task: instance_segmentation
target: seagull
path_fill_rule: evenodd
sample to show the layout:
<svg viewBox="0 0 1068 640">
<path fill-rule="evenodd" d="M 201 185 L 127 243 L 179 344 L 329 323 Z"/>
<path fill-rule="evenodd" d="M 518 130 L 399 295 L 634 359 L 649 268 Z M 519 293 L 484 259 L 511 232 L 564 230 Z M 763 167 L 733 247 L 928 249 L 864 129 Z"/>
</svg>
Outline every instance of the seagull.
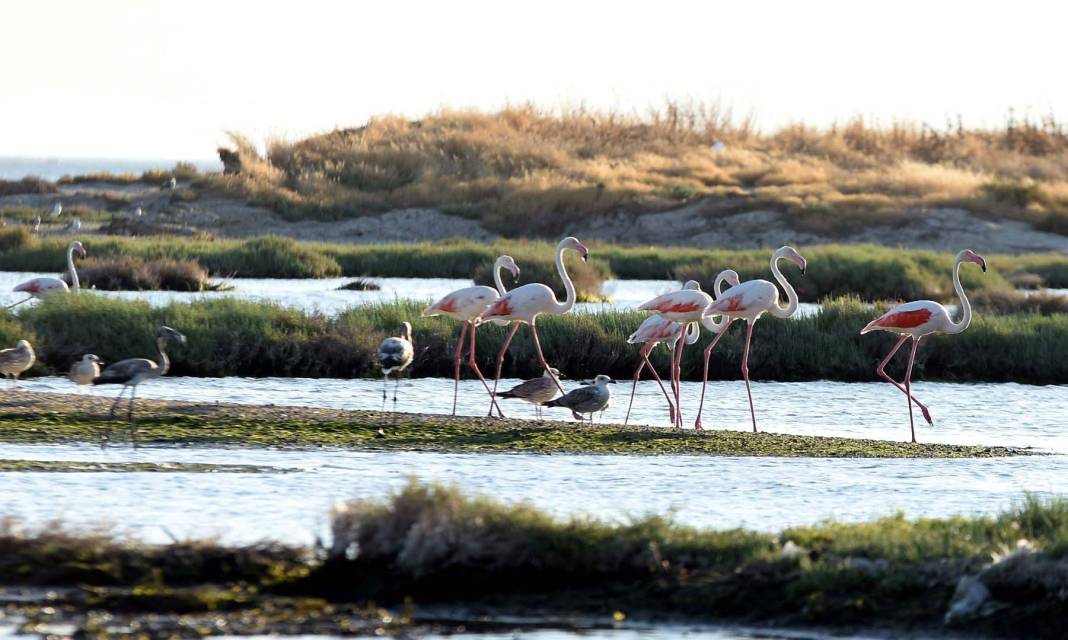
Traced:
<svg viewBox="0 0 1068 640">
<path fill-rule="evenodd" d="M 166 184 L 164 189 L 175 190 L 177 187 L 177 183 L 176 178 L 172 176 Z"/>
<path fill-rule="evenodd" d="M 571 409 L 574 418 L 580 421 L 584 420 L 581 414 L 590 414 L 590 419 L 592 423 L 592 414 L 604 410 L 609 406 L 611 399 L 611 391 L 607 385 L 616 383 L 608 375 L 598 375 L 591 381 L 586 381 L 587 386 L 583 386 L 571 391 L 559 398 L 542 403 L 546 407 L 563 407 Z"/>
<path fill-rule="evenodd" d="M 62 213 L 63 208 L 61 202 L 55 202 L 49 214 L 52 217 L 59 217 Z"/>
<path fill-rule="evenodd" d="M 19 340 L 14 348 L 0 350 L 0 374 L 11 380 L 12 386 L 16 383 L 20 374 L 32 367 L 36 360 L 35 352 L 29 342 L 25 340 Z"/>
<path fill-rule="evenodd" d="M 40 228 L 41 224 L 41 219 L 40 215 L 36 215 L 34 219 L 32 228 L 32 232 L 36 234 L 39 233 Z"/>
<path fill-rule="evenodd" d="M 78 232 L 81 228 L 81 224 L 80 219 L 74 218 L 66 227 L 66 232 Z"/>
<path fill-rule="evenodd" d="M 539 419 L 542 413 L 541 405 L 555 397 L 558 391 L 556 378 L 563 377 L 557 369 L 551 367 L 540 377 L 527 380 L 508 390 L 497 394 L 497 398 L 522 400 L 535 405 L 536 415 Z"/>
</svg>

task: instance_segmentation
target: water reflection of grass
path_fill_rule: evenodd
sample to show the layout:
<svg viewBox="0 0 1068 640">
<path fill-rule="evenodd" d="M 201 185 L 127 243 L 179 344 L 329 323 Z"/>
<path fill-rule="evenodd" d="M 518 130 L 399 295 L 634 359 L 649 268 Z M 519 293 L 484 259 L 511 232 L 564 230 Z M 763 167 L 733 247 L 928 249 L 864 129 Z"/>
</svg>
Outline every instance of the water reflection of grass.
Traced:
<svg viewBox="0 0 1068 640">
<path fill-rule="evenodd" d="M 0 583 L 49 587 L 16 606 L 33 623 L 69 621 L 97 636 L 152 612 L 156 630 L 174 630 L 210 617 L 230 632 L 412 632 L 412 614 L 429 605 L 453 611 L 454 623 L 468 624 L 463 613 L 477 603 L 478 618 L 514 613 L 555 618 L 578 615 L 604 621 L 668 617 L 690 621 L 759 621 L 764 624 L 943 632 L 948 628 L 971 634 L 1055 639 L 1065 621 L 1063 561 L 1068 548 L 1068 500 L 1029 498 L 995 516 L 907 520 L 901 514 L 855 525 L 833 522 L 772 532 L 695 529 L 655 515 L 615 524 L 581 517 L 560 521 L 527 504 L 508 504 L 414 482 L 387 500 L 356 500 L 337 506 L 331 517 L 331 539 L 318 551 L 266 544 L 238 548 L 191 540 L 158 547 L 98 534 L 72 534 L 55 525 L 29 534 L 9 521 L 0 526 Z M 986 593 L 971 614 L 953 606 L 954 592 L 963 577 Z"/>
</svg>

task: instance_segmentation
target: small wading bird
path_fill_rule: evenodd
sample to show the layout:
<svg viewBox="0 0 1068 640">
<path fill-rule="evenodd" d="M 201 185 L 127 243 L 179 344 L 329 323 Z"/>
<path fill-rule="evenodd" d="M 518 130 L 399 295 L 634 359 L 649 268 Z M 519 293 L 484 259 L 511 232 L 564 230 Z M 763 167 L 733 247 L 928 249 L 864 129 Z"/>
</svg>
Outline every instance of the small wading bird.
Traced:
<svg viewBox="0 0 1068 640">
<path fill-rule="evenodd" d="M 32 367 L 35 362 L 36 358 L 35 352 L 29 342 L 25 340 L 19 340 L 14 348 L 0 350 L 0 372 L 11 381 L 12 386 L 15 385 L 20 374 Z"/>
<path fill-rule="evenodd" d="M 58 217 L 62 214 L 63 208 L 61 202 L 55 202 L 52 207 L 49 213 L 50 217 Z"/>
<path fill-rule="evenodd" d="M 780 271 L 777 264 L 780 259 L 787 259 L 796 264 L 804 276 L 807 262 L 796 250 L 788 246 L 783 246 L 774 252 L 771 258 L 770 269 L 775 279 L 786 292 L 788 300 L 786 307 L 779 306 L 779 289 L 771 282 L 762 279 L 750 280 L 733 287 L 706 309 L 706 315 L 725 315 L 730 319 L 718 335 L 722 335 L 735 319 L 746 319 L 747 329 L 741 368 L 746 387 L 754 433 L 758 430 L 754 410 L 748 366 L 748 359 L 754 323 L 765 313 L 780 318 L 788 318 L 796 312 L 799 303 L 797 293 Z M 710 352 L 713 343 L 707 351 Z"/>
<path fill-rule="evenodd" d="M 456 415 L 456 410 L 460 375 L 462 350 L 466 333 L 470 328 L 470 344 L 468 365 L 482 383 L 491 398 L 491 416 L 493 408 L 497 409 L 499 415 L 504 416 L 477 364 L 476 357 L 476 330 L 482 315 L 492 303 L 506 293 L 500 274 L 501 269 L 507 268 L 515 279 L 519 278 L 520 270 L 511 256 L 504 255 L 497 258 L 494 265 L 493 274 L 496 290 L 487 286 L 472 286 L 453 291 L 421 312 L 424 317 L 446 315 L 461 321 L 462 325 L 454 356 L 454 392 L 452 415 Z"/>
<path fill-rule="evenodd" d="M 114 420 L 116 410 L 127 388 L 131 389 L 128 405 L 127 417 L 131 442 L 135 436 L 133 412 L 137 386 L 143 382 L 161 377 L 169 371 L 170 361 L 165 350 L 166 343 L 170 340 L 182 345 L 187 343 L 186 337 L 175 329 L 162 325 L 156 332 L 155 339 L 158 361 L 141 358 L 131 358 L 118 361 L 106 367 L 92 381 L 93 385 L 112 384 L 122 384 L 122 389 L 111 406 L 109 417 Z"/>
<path fill-rule="evenodd" d="M 571 250 L 578 252 L 585 262 L 588 258 L 588 250 L 580 241 L 573 237 L 565 237 L 557 246 L 555 263 L 557 272 L 562 280 L 566 291 L 566 300 L 562 303 L 558 302 L 552 288 L 540 283 L 531 283 L 516 288 L 501 296 L 483 315 L 483 320 L 514 321 L 512 329 L 509 333 L 498 355 L 493 393 L 495 394 L 500 380 L 504 357 L 521 323 L 530 326 L 539 364 L 545 372 L 552 370 L 544 357 L 536 327 L 536 319 L 540 314 L 559 315 L 566 313 L 572 309 L 576 301 L 576 293 L 573 283 L 566 270 L 563 260 L 564 251 Z M 557 379 L 553 380 L 561 393 L 565 392 Z"/>
<path fill-rule="evenodd" d="M 592 424 L 594 413 L 607 409 L 611 400 L 611 391 L 607 385 L 616 383 L 607 375 L 598 375 L 591 381 L 585 381 L 586 386 L 582 386 L 569 392 L 558 398 L 542 403 L 546 407 L 562 407 L 570 409 L 575 420 L 584 421 L 582 414 L 589 414 L 589 419 Z"/>
<path fill-rule="evenodd" d="M 969 326 L 972 316 L 971 306 L 960 282 L 959 271 L 963 261 L 975 262 L 985 274 L 987 268 L 985 259 L 970 250 L 963 250 L 957 254 L 953 269 L 953 284 L 960 301 L 962 315 L 960 322 L 953 322 L 947 309 L 939 303 L 928 300 L 914 301 L 897 305 L 864 327 L 860 333 L 865 334 L 874 331 L 886 331 L 900 335 L 895 345 L 877 367 L 877 374 L 892 384 L 906 395 L 909 413 L 911 442 L 916 443 L 912 402 L 918 406 L 928 424 L 933 424 L 928 408 L 911 394 L 911 374 L 919 342 L 923 337 L 936 333 L 958 334 L 964 331 Z M 885 373 L 885 367 L 909 337 L 913 340 L 903 385 Z"/>
<path fill-rule="evenodd" d="M 557 380 L 563 376 L 556 368 L 550 368 L 540 377 L 524 381 L 518 385 L 506 391 L 496 394 L 497 399 L 514 399 L 534 404 L 537 419 L 542 417 L 542 404 L 554 398 L 558 394 Z"/>
<path fill-rule="evenodd" d="M 38 277 L 22 283 L 16 286 L 12 291 L 29 293 L 29 297 L 12 304 L 7 307 L 9 309 L 35 298 L 42 298 L 59 292 L 77 291 L 81 288 L 74 263 L 73 256 L 76 252 L 82 258 L 86 257 L 86 252 L 81 242 L 76 240 L 68 245 L 66 255 L 68 271 L 71 277 L 71 283 L 70 287 L 62 278 L 48 276 Z"/>
<path fill-rule="evenodd" d="M 92 385 L 93 381 L 100 375 L 100 366 L 104 363 L 99 357 L 94 354 L 86 354 L 72 365 L 68 374 L 68 378 L 78 386 Z"/>
<path fill-rule="evenodd" d="M 414 355 L 414 348 L 412 340 L 412 325 L 406 321 L 402 323 L 402 335 L 384 339 L 381 343 L 378 350 L 378 361 L 383 373 L 383 404 L 387 398 L 387 383 L 389 375 L 393 372 L 397 372 L 393 398 L 394 406 L 396 406 L 400 375 L 412 362 Z"/>
</svg>

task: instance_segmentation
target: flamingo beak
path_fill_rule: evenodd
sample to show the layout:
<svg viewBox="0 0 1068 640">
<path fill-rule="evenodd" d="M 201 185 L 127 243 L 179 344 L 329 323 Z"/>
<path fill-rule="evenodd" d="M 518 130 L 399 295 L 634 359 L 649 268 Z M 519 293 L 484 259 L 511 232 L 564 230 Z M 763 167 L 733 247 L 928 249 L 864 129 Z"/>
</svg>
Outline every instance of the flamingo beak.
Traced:
<svg viewBox="0 0 1068 640">
<path fill-rule="evenodd" d="M 520 277 L 520 270 L 517 265 L 511 269 L 511 271 L 515 282 L 519 282 L 518 281 Z"/>
<path fill-rule="evenodd" d="M 987 267 L 985 259 L 983 257 L 976 255 L 975 257 L 975 261 L 980 267 L 982 272 L 984 273 L 987 271 Z"/>
</svg>

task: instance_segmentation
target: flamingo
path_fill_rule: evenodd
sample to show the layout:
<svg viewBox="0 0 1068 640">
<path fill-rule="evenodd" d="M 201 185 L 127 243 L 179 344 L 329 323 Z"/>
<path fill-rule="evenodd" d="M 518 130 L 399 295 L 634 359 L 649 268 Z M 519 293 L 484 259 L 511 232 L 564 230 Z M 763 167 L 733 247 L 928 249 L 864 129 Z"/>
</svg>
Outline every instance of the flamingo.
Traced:
<svg viewBox="0 0 1068 640">
<path fill-rule="evenodd" d="M 12 291 L 30 293 L 29 297 L 12 304 L 6 308 L 10 309 L 34 298 L 43 298 L 60 292 L 79 291 L 80 285 L 72 256 L 76 253 L 83 258 L 87 255 L 81 241 L 74 240 L 68 246 L 66 254 L 68 271 L 71 276 L 71 283 L 69 287 L 61 278 L 46 276 L 35 278 L 17 285 Z"/>
<path fill-rule="evenodd" d="M 637 384 L 644 367 L 649 366 L 668 403 L 669 415 L 673 425 L 677 426 L 675 414 L 675 407 L 672 396 L 676 391 L 674 361 L 674 352 L 681 337 L 683 325 L 656 315 L 651 315 L 626 339 L 629 344 L 645 344 L 639 352 L 640 362 L 633 379 L 632 390 L 624 425 L 628 424 L 633 404 Z M 673 394 L 669 395 L 648 356 L 652 349 L 661 342 L 668 342 L 671 353 L 670 380 Z M 699 336 L 699 328 L 692 322 L 686 331 L 686 344 L 693 344 Z M 700 284 L 694 280 L 689 280 L 683 286 L 683 290 L 700 290 Z"/>
<path fill-rule="evenodd" d="M 412 325 L 405 320 L 402 324 L 403 331 L 401 336 L 388 337 L 381 342 L 378 351 L 378 361 L 383 373 L 383 407 L 387 396 L 386 388 L 389 374 L 395 371 L 398 373 L 395 386 L 393 399 L 395 408 L 397 400 L 397 392 L 399 387 L 400 373 L 410 365 L 414 357 L 414 348 L 412 340 Z"/>
<path fill-rule="evenodd" d="M 722 315 L 727 316 L 727 322 L 717 337 L 723 335 L 734 320 L 744 318 L 747 322 L 747 329 L 741 369 L 746 387 L 754 432 L 758 432 L 752 396 L 748 367 L 748 359 L 754 323 L 766 312 L 776 317 L 787 318 L 793 315 L 798 307 L 798 297 L 794 289 L 778 269 L 778 260 L 786 259 L 797 264 L 803 276 L 808 262 L 793 248 L 785 245 L 773 252 L 770 263 L 770 269 L 775 279 L 786 291 L 788 302 L 784 308 L 778 304 L 779 291 L 774 283 L 761 279 L 750 280 L 733 287 L 721 298 L 707 308 L 707 316 Z M 706 349 L 706 364 L 708 354 L 715 342 Z"/>
<path fill-rule="evenodd" d="M 507 268 L 515 279 L 519 278 L 520 270 L 511 256 L 504 255 L 497 258 L 494 265 L 493 274 L 496 290 L 487 286 L 475 286 L 463 288 L 449 293 L 440 300 L 424 309 L 421 315 L 425 317 L 441 315 L 446 315 L 459 320 L 463 323 L 454 356 L 454 395 L 452 415 L 456 415 L 456 411 L 460 374 L 462 349 L 466 333 L 470 327 L 470 348 L 468 365 L 475 373 L 491 397 L 491 416 L 493 407 L 503 416 L 490 389 L 477 364 L 475 352 L 476 338 L 476 330 L 482 315 L 493 302 L 506 293 L 500 274 L 501 268 Z"/>
<path fill-rule="evenodd" d="M 552 288 L 540 283 L 532 283 L 518 287 L 503 295 L 483 314 L 483 320 L 514 321 L 512 329 L 509 333 L 498 355 L 493 393 L 495 394 L 499 383 L 504 357 L 513 338 L 521 324 L 526 324 L 530 327 L 536 349 L 539 364 L 546 372 L 551 369 L 544 356 L 536 328 L 536 319 L 540 314 L 561 315 L 573 309 L 576 299 L 576 293 L 573 283 L 566 270 L 563 260 L 563 251 L 570 250 L 577 251 L 585 262 L 588 258 L 588 249 L 577 239 L 569 236 L 561 240 L 557 245 L 555 262 L 557 271 L 565 285 L 566 297 L 564 303 L 558 302 Z M 561 394 L 565 393 L 558 380 L 554 377 L 554 381 Z"/>
<path fill-rule="evenodd" d="M 919 342 L 923 337 L 936 333 L 958 334 L 968 328 L 972 317 L 971 305 L 962 287 L 959 276 L 960 265 L 965 261 L 975 262 L 985 274 L 987 269 L 985 258 L 967 249 L 957 253 L 953 269 L 953 284 L 960 301 L 962 314 L 960 322 L 953 322 L 947 309 L 939 303 L 928 300 L 912 301 L 895 306 L 878 318 L 872 321 L 861 330 L 861 335 L 874 331 L 887 331 L 900 335 L 896 344 L 877 367 L 877 374 L 891 383 L 906 395 L 909 411 L 911 442 L 916 443 L 912 402 L 919 406 L 928 424 L 933 424 L 928 408 L 911 394 L 911 374 Z M 885 367 L 904 343 L 911 336 L 912 345 L 903 386 L 885 372 Z"/>
</svg>

